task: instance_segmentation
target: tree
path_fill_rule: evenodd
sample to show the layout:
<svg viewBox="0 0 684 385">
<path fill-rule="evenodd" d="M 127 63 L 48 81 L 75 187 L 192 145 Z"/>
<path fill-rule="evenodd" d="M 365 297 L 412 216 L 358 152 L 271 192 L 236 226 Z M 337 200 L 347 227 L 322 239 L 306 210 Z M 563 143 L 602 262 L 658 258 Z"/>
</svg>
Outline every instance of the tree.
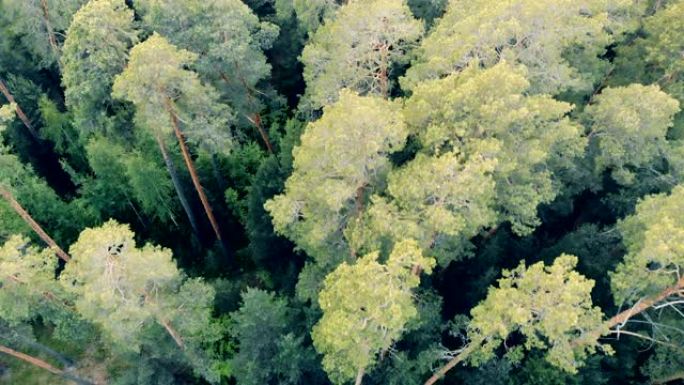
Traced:
<svg viewBox="0 0 684 385">
<path fill-rule="evenodd" d="M 679 273 L 684 267 L 684 222 L 681 214 L 684 210 L 684 186 L 678 186 L 673 189 L 670 195 L 661 194 L 649 196 L 638 203 L 635 214 L 619 222 L 618 226 L 622 234 L 627 251 L 623 261 L 611 276 L 612 289 L 616 304 L 635 304 L 643 301 L 643 297 L 648 297 L 661 293 L 669 287 L 684 286 L 684 280 Z"/>
<path fill-rule="evenodd" d="M 501 1 L 494 4 L 486 0 L 463 2 L 449 2 L 445 13 L 421 44 L 418 58 L 401 81 L 404 88 L 411 90 L 419 83 L 428 79 L 436 79 L 463 69 L 472 63 L 489 68 L 502 60 L 525 65 L 529 69 L 530 92 L 556 94 L 566 91 L 588 91 L 606 72 L 608 63 L 600 58 L 609 44 L 615 40 L 624 29 L 628 28 L 624 22 L 635 12 L 631 1 L 606 2 L 589 0 L 584 1 L 558 0 L 541 2 L 524 0 Z"/>
<path fill-rule="evenodd" d="M 73 20 L 66 34 L 62 57 L 62 82 L 65 88 L 66 104 L 73 113 L 76 125 L 84 137 L 93 132 L 103 132 L 108 108 L 113 102 L 110 95 L 114 77 L 123 71 L 130 47 L 137 42 L 137 34 L 133 25 L 133 11 L 127 7 L 123 0 L 97 0 L 88 2 L 74 15 Z"/>
<path fill-rule="evenodd" d="M 181 186 L 172 164 L 165 143 L 166 137 L 172 130 L 176 137 L 194 185 L 217 239 L 221 241 L 222 236 L 211 206 L 201 184 L 187 146 L 184 131 L 188 133 L 190 139 L 202 144 L 212 151 L 226 151 L 231 144 L 231 140 L 227 125 L 231 115 L 227 106 L 218 103 L 216 91 L 212 88 L 201 83 L 197 74 L 183 68 L 197 59 L 197 55 L 185 50 L 177 49 L 157 33 L 144 42 L 138 44 L 131 51 L 129 64 L 123 73 L 116 77 L 113 88 L 114 97 L 129 99 L 136 107 L 136 122 L 142 128 L 150 131 L 157 141 L 178 195 L 185 208 L 188 218 L 193 221 L 191 212 Z M 168 118 L 160 121 L 160 115 Z"/>
<path fill-rule="evenodd" d="M 311 376 L 316 374 L 316 364 L 315 353 L 310 346 L 305 346 L 303 339 L 293 328 L 297 311 L 288 305 L 287 301 L 263 290 L 249 288 L 242 295 L 242 304 L 239 310 L 234 312 L 230 315 L 234 325 L 233 331 L 239 342 L 239 350 L 231 361 L 234 376 L 240 385 L 258 385 L 271 383 L 286 384 L 298 384 L 304 378 L 312 380 Z"/>
<path fill-rule="evenodd" d="M 302 53 L 301 61 L 304 65 L 304 77 L 307 87 L 304 99 L 300 105 L 311 110 L 315 110 L 335 102 L 341 89 L 348 88 L 361 94 L 377 95 L 388 98 L 391 88 L 390 72 L 393 66 L 407 62 L 409 48 L 420 38 L 422 31 L 422 24 L 413 17 L 407 5 L 401 0 L 373 0 L 364 2 L 350 2 L 339 9 L 334 19 L 317 29 Z"/>
<path fill-rule="evenodd" d="M 73 259 L 66 267 L 60 276 L 60 281 L 66 290 L 76 296 L 75 307 L 83 317 L 102 327 L 116 344 L 126 350 L 139 351 L 145 328 L 155 323 L 163 327 L 179 348 L 186 354 L 196 370 L 210 380 L 216 378 L 201 349 L 202 344 L 209 343 L 217 338 L 211 315 L 214 296 L 214 289 L 200 279 L 186 279 L 173 262 L 171 250 L 148 244 L 141 248 L 136 247 L 133 232 L 125 225 L 121 225 L 112 220 L 97 228 L 90 228 L 83 231 L 78 240 L 70 249 Z"/>
<path fill-rule="evenodd" d="M 583 154 L 586 141 L 581 135 L 580 127 L 565 116 L 573 109 L 570 104 L 557 101 L 546 95 L 529 95 L 531 84 L 527 79 L 528 73 L 523 67 L 501 62 L 485 70 L 470 66 L 459 73 L 450 75 L 442 79 L 426 81 L 417 85 L 404 110 L 405 119 L 412 132 L 416 133 L 426 153 L 435 155 L 455 148 L 464 160 L 480 158 L 496 160 L 496 165 L 492 173 L 496 191 L 495 206 L 500 222 L 509 221 L 517 234 L 529 234 L 540 222 L 537 216 L 537 206 L 550 202 L 561 193 L 564 186 L 578 177 L 577 161 Z M 487 224 L 484 220 L 479 226 Z"/>
<path fill-rule="evenodd" d="M 292 240 L 319 263 L 327 268 L 333 268 L 351 252 L 343 237 L 343 231 L 349 221 L 363 208 L 365 193 L 382 180 L 390 165 L 387 155 L 402 149 L 408 133 L 399 113 L 399 104 L 374 96 L 359 96 L 351 91 L 343 90 L 338 103 L 325 107 L 322 118 L 308 125 L 301 139 L 301 144 L 293 149 L 293 172 L 285 184 L 285 191 L 267 202 L 265 206 L 272 217 L 275 230 Z"/>
<path fill-rule="evenodd" d="M 550 267 L 540 262 L 527 267 L 522 263 L 514 270 L 504 271 L 498 288 L 490 288 L 487 297 L 470 312 L 472 317 L 467 326 L 467 344 L 458 354 L 426 381 L 426 385 L 434 384 L 449 370 L 466 359 L 477 365 L 485 363 L 495 355 L 495 351 L 514 333 L 520 333 L 524 338 L 524 342 L 513 350 L 547 349 L 546 360 L 567 371 L 574 373 L 586 357 L 599 349 L 612 350 L 596 341 L 601 334 L 595 335 L 592 331 L 599 330 L 604 331 L 602 320 L 603 314 L 599 308 L 592 305 L 591 292 L 594 282 L 573 271 L 577 261 L 576 256 L 560 255 Z M 582 344 L 573 343 L 579 339 L 584 339 Z"/>
<path fill-rule="evenodd" d="M 70 296 L 62 290 L 55 278 L 55 271 L 57 267 L 57 260 L 53 251 L 49 249 L 39 249 L 31 245 L 29 240 L 14 234 L 0 248 L 0 337 L 3 342 L 30 346 L 34 350 L 40 351 L 68 368 L 61 369 L 38 357 L 27 354 L 7 346 L 0 345 L 0 352 L 4 353 L 82 385 L 89 385 L 93 383 L 70 373 L 69 367 L 74 365 L 61 354 L 37 342 L 33 341 L 31 337 L 23 336 L 25 327 L 30 322 L 39 320 L 56 328 L 55 335 L 71 335 L 70 328 L 78 329 L 83 336 L 87 335 L 88 331 L 73 313 Z"/>
<path fill-rule="evenodd" d="M 445 266 L 452 260 L 463 253 L 464 244 L 481 230 L 496 223 L 497 214 L 494 209 L 495 183 L 492 177 L 497 161 L 484 155 L 474 154 L 469 160 L 454 151 L 435 156 L 429 156 L 422 153 L 403 167 L 391 171 L 387 179 L 387 198 L 380 195 L 374 195 L 368 208 L 357 222 L 352 222 L 346 234 L 354 250 L 371 250 L 381 245 L 386 249 L 391 249 L 392 245 L 404 239 L 416 239 L 423 250 L 431 249 L 441 266 Z"/>
<path fill-rule="evenodd" d="M 595 170 L 598 174 L 609 169 L 613 178 L 619 183 L 626 185 L 634 183 L 635 179 L 634 169 L 651 167 L 657 159 L 667 157 L 668 147 L 666 138 L 668 130 L 672 125 L 674 116 L 679 110 L 679 103 L 654 85 L 648 86 L 634 84 L 626 87 L 604 89 L 585 110 L 586 118 L 588 122 L 590 143 L 589 148 L 592 153 Z"/>
<path fill-rule="evenodd" d="M 142 11 L 144 20 L 152 29 L 168 38 L 171 43 L 181 48 L 196 52 L 198 56 L 193 67 L 204 81 L 212 84 L 228 102 L 238 116 L 240 122 L 248 122 L 256 127 L 269 151 L 274 152 L 266 130 L 262 125 L 260 95 L 258 84 L 268 77 L 271 67 L 267 62 L 263 51 L 269 49 L 278 34 L 278 28 L 273 24 L 260 21 L 243 2 L 236 0 L 183 0 L 147 0 L 136 2 L 136 6 Z"/>
<path fill-rule="evenodd" d="M 423 256 L 421 249 L 415 241 L 409 240 L 396 244 L 386 263 L 378 263 L 379 253 L 375 252 L 363 256 L 351 265 L 344 262 L 326 277 L 319 299 L 323 315 L 311 332 L 315 348 L 324 355 L 323 366 L 333 383 L 341 384 L 353 379 L 357 385 L 361 384 L 365 371 L 373 365 L 379 353 L 388 349 L 401 337 L 408 321 L 417 316 L 417 311 L 413 299 L 412 291 L 420 284 L 420 278 L 413 271 L 417 267 L 429 274 L 435 263 L 434 259 Z"/>
<path fill-rule="evenodd" d="M 21 36 L 24 46 L 28 48 L 40 66 L 46 68 L 58 63 L 61 55 L 61 48 L 63 41 L 62 36 L 69 26 L 72 17 L 87 0 L 9 0 L 3 5 L 12 16 L 16 34 Z"/>
</svg>

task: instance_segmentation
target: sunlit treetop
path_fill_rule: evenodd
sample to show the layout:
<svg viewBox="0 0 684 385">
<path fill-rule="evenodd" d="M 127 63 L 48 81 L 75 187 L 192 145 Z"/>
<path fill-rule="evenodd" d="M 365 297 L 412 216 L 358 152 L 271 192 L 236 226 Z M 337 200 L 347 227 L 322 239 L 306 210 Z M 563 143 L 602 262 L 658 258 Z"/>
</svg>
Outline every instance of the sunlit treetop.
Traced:
<svg viewBox="0 0 684 385">
<path fill-rule="evenodd" d="M 300 27 L 309 35 L 316 31 L 324 22 L 329 22 L 334 16 L 343 0 L 275 0 L 275 7 L 280 18 L 295 16 Z"/>
<path fill-rule="evenodd" d="M 400 338 L 406 327 L 406 323 L 418 315 L 412 292 L 420 283 L 420 278 L 413 270 L 418 267 L 429 274 L 435 263 L 434 259 L 423 256 L 421 249 L 415 242 L 410 240 L 397 243 L 385 264 L 378 262 L 379 255 L 376 251 L 358 259 L 354 264 L 343 263 L 327 276 L 319 300 L 323 316 L 313 329 L 312 336 L 317 351 L 323 355 L 323 365 L 330 379 L 337 384 L 348 383 L 365 370 L 374 364 L 380 352 L 387 349 Z"/>
<path fill-rule="evenodd" d="M 592 305 L 591 294 L 594 282 L 574 271 L 577 261 L 576 256 L 560 255 L 550 267 L 540 262 L 527 267 L 522 262 L 517 268 L 504 272 L 497 288 L 490 288 L 486 299 L 470 311 L 472 319 L 468 326 L 468 338 L 484 345 L 471 356 L 472 363 L 480 364 L 489 360 L 512 333 L 517 332 L 525 337 L 522 346 L 523 350 L 541 349 L 546 351 L 546 359 L 554 365 L 564 370 L 575 373 L 586 357 L 598 348 L 610 350 L 606 347 L 600 346 L 595 339 L 576 346 L 573 342 L 585 334 L 595 330 L 601 330 L 603 314 L 600 309 Z"/>
<path fill-rule="evenodd" d="M 493 175 L 496 185 L 496 200 L 501 221 L 510 221 L 516 233 L 527 234 L 538 224 L 537 207 L 542 203 L 548 203 L 557 196 L 567 175 L 572 175 L 578 158 L 583 155 L 586 141 L 582 136 L 581 127 L 568 119 L 567 115 L 572 109 L 572 105 L 557 101 L 547 95 L 532 95 L 528 93 L 530 86 L 525 68 L 505 62 L 501 62 L 488 69 L 481 69 L 474 65 L 442 79 L 426 81 L 416 86 L 404 109 L 405 119 L 412 132 L 417 134 L 423 146 L 423 151 L 436 154 L 454 148 L 467 160 L 472 156 L 497 160 Z"/>
<path fill-rule="evenodd" d="M 54 296 L 59 287 L 55 279 L 58 258 L 50 249 L 40 249 L 31 245 L 30 240 L 21 236 L 16 235 L 10 237 L 0 248 L 0 319 L 12 323 L 26 321 L 38 316 L 37 309 L 41 302 L 54 300 L 59 305 L 60 298 L 49 298 L 50 295 Z"/>
<path fill-rule="evenodd" d="M 585 111 L 588 127 L 589 125 L 590 150 L 593 156 L 595 171 L 600 174 L 608 169 L 616 181 L 624 185 L 632 184 L 635 178 L 634 170 L 650 166 L 656 160 L 667 156 L 667 133 L 673 122 L 674 115 L 680 110 L 678 101 L 665 93 L 656 85 L 646 86 L 634 84 L 626 87 L 607 88 L 595 97 L 594 103 L 588 106 Z"/>
<path fill-rule="evenodd" d="M 96 125 L 103 125 L 107 107 L 111 105 L 111 88 L 114 76 L 123 71 L 130 47 L 137 42 L 137 34 L 133 27 L 133 11 L 127 7 L 124 0 L 94 0 L 89 2 L 76 13 L 66 35 L 62 57 L 62 82 L 65 87 L 66 104 L 74 114 L 77 127 L 83 132 L 88 133 L 103 128 Z"/>
<path fill-rule="evenodd" d="M 301 144 L 294 149 L 294 171 L 286 181 L 284 193 L 267 202 L 265 207 L 272 216 L 275 229 L 295 242 L 305 251 L 320 262 L 334 262 L 333 267 L 349 252 L 342 233 L 348 222 L 357 212 L 365 191 L 384 179 L 390 165 L 387 156 L 403 148 L 408 132 L 401 118 L 400 105 L 374 96 L 358 96 L 353 91 L 343 90 L 337 103 L 325 108 L 321 119 L 309 124 L 301 138 Z"/>
<path fill-rule="evenodd" d="M 612 291 L 617 304 L 634 303 L 643 297 L 655 294 L 675 284 L 681 277 L 681 273 L 684 268 L 684 186 L 677 186 L 668 194 L 650 195 L 638 203 L 635 214 L 624 219 L 618 225 L 623 237 L 623 242 L 628 249 L 623 261 L 611 276 Z"/>
<path fill-rule="evenodd" d="M 393 65 L 408 62 L 408 51 L 421 36 L 423 28 L 421 22 L 414 18 L 405 2 L 401 0 L 371 0 L 349 2 L 338 10 L 334 19 L 320 27 L 313 35 L 302 53 L 301 61 L 304 65 L 304 77 L 307 87 L 302 105 L 313 110 L 332 103 L 337 100 L 339 89 L 348 88 L 362 94 L 380 95 L 387 98 L 392 87 L 390 73 Z"/>
<path fill-rule="evenodd" d="M 588 90 L 605 72 L 607 64 L 598 57 L 605 52 L 605 47 L 615 39 L 614 33 L 622 32 L 630 15 L 639 15 L 631 0 L 604 1 L 600 0 L 558 0 L 546 1 L 524 0 L 509 0 L 492 2 L 487 0 L 471 1 L 450 1 L 445 13 L 421 45 L 418 59 L 408 71 L 402 83 L 404 88 L 413 89 L 423 80 L 434 79 L 459 71 L 473 62 L 488 68 L 503 59 L 528 66 L 531 85 L 530 91 L 536 93 L 557 93 L 568 90 Z"/>
<path fill-rule="evenodd" d="M 197 60 L 197 54 L 178 48 L 171 44 L 162 36 L 155 34 L 143 42 L 138 44 L 131 50 L 129 63 L 123 73 L 116 77 L 113 87 L 113 96 L 129 100 L 136 106 L 136 120 L 139 125 L 152 131 L 155 136 L 160 134 L 169 135 L 172 131 L 171 114 L 175 114 L 183 125 L 183 130 L 191 141 L 195 141 L 214 152 L 230 150 L 232 141 L 229 124 L 233 114 L 227 106 L 218 102 L 218 93 L 210 86 L 201 83 L 198 74 L 185 68 Z"/>
<path fill-rule="evenodd" d="M 495 209 L 495 184 L 492 174 L 496 166 L 497 161 L 481 155 L 471 155 L 470 159 L 464 160 L 462 155 L 455 152 L 447 152 L 438 156 L 420 154 L 404 167 L 394 170 L 389 174 L 387 197 L 373 196 L 370 205 L 360 220 L 352 225 L 347 235 L 353 248 L 359 251 L 372 250 L 380 245 L 390 245 L 405 239 L 415 239 L 425 251 L 431 248 L 440 265 L 444 266 L 461 254 L 464 242 L 476 235 L 483 227 L 495 225 L 497 218 Z"/>
<path fill-rule="evenodd" d="M 134 5 L 142 12 L 144 23 L 180 48 L 194 52 L 198 55 L 191 67 L 202 77 L 203 81 L 211 83 L 236 111 L 246 114 L 257 112 L 258 83 L 270 75 L 271 66 L 267 62 L 263 51 L 269 49 L 278 35 L 278 28 L 271 23 L 259 21 L 258 17 L 240 0 L 135 0 Z"/>
</svg>

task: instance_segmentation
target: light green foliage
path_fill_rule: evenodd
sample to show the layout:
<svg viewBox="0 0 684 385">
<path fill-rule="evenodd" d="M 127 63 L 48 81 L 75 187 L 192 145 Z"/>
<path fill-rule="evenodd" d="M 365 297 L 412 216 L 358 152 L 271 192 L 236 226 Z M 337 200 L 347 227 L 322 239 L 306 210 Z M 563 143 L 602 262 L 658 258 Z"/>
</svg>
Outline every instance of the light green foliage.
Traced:
<svg viewBox="0 0 684 385">
<path fill-rule="evenodd" d="M 218 103 L 218 94 L 212 87 L 202 84 L 197 74 L 185 68 L 197 59 L 197 55 L 189 51 L 177 48 L 158 34 L 154 34 L 144 42 L 138 44 L 131 50 L 129 63 L 124 72 L 116 77 L 113 87 L 113 96 L 129 100 L 136 106 L 135 118 L 138 125 L 151 131 L 153 136 L 168 135 L 172 132 L 171 118 L 172 114 L 177 115 L 189 140 L 199 143 L 210 152 L 228 151 L 232 142 L 228 124 L 231 114 L 228 106 Z"/>
<path fill-rule="evenodd" d="M 523 345 L 525 350 L 538 349 L 547 349 L 546 359 L 552 364 L 575 374 L 578 367 L 588 355 L 595 352 L 597 347 L 607 349 L 594 340 L 578 345 L 573 345 L 573 341 L 584 334 L 601 328 L 603 315 L 600 309 L 592 306 L 591 293 L 594 283 L 573 270 L 578 262 L 576 256 L 560 255 L 550 267 L 540 262 L 527 267 L 522 263 L 515 269 L 504 272 L 498 288 L 491 288 L 485 300 L 471 310 L 472 321 L 468 324 L 468 337 L 472 340 L 484 344 L 471 359 L 476 364 L 483 363 L 492 358 L 496 350 L 512 333 L 517 332 L 526 338 Z"/>
<path fill-rule="evenodd" d="M 385 265 L 378 261 L 379 255 L 376 251 L 358 259 L 354 264 L 343 263 L 327 276 L 318 300 L 324 316 L 313 328 L 312 337 L 317 351 L 324 355 L 323 366 L 331 380 L 338 385 L 354 379 L 358 371 L 362 371 L 372 366 L 380 352 L 387 349 L 400 338 L 408 322 L 417 316 L 417 310 L 413 300 L 412 290 L 420 284 L 420 277 L 412 272 L 417 266 L 427 273 L 431 272 L 435 264 L 434 259 L 423 256 L 421 249 L 415 241 L 404 241 L 396 244 Z"/>
<path fill-rule="evenodd" d="M 350 2 L 338 10 L 334 19 L 325 24 L 314 33 L 302 54 L 301 60 L 304 65 L 304 77 L 307 87 L 303 106 L 314 110 L 337 101 L 339 89 L 348 88 L 363 94 L 379 95 L 388 97 L 390 88 L 389 71 L 393 65 L 407 62 L 409 48 L 420 38 L 422 31 L 422 24 L 413 17 L 407 5 L 401 0 L 371 0 Z"/>
<path fill-rule="evenodd" d="M 409 70 L 401 86 L 411 90 L 422 81 L 428 79 L 435 79 L 460 70 L 472 63 L 488 68 L 503 59 L 523 64 L 529 68 L 530 91 L 536 93 L 558 93 L 568 90 L 589 90 L 604 72 L 607 64 L 598 58 L 614 38 L 612 34 L 621 30 L 623 18 L 631 13 L 632 2 L 627 0 L 604 1 L 600 0 L 553 0 L 547 1 L 525 0 L 506 0 L 493 2 L 488 0 L 450 1 L 445 14 L 422 43 L 418 60 Z"/>
<path fill-rule="evenodd" d="M 261 109 L 257 100 L 257 85 L 270 74 L 270 68 L 263 51 L 270 48 L 278 33 L 278 27 L 267 22 L 261 22 L 241 0 L 135 0 L 135 6 L 142 11 L 144 21 L 155 31 L 168 38 L 171 43 L 179 47 L 200 54 L 192 65 L 204 81 L 211 83 L 240 115 L 249 117 Z"/>
<path fill-rule="evenodd" d="M 38 317 L 40 304 L 50 300 L 45 293 L 53 295 L 58 287 L 54 278 L 57 265 L 57 257 L 48 249 L 39 249 L 31 245 L 29 239 L 16 235 L 10 237 L 0 248 L 0 318 L 14 325 Z M 54 301 L 61 301 L 56 297 Z"/>
<path fill-rule="evenodd" d="M 672 126 L 673 117 L 679 110 L 679 103 L 654 85 L 648 86 L 634 84 L 626 87 L 606 88 L 595 98 L 595 102 L 587 107 L 585 111 L 590 129 L 590 147 L 594 152 L 595 172 L 600 173 L 606 170 L 610 170 L 614 179 L 621 184 L 628 185 L 634 183 L 634 169 L 649 167 L 659 158 L 666 156 L 667 149 L 666 138 L 668 128 Z"/>
<path fill-rule="evenodd" d="M 441 266 L 445 266 L 456 256 L 463 241 L 475 236 L 483 227 L 490 226 L 496 222 L 497 214 L 494 209 L 495 185 L 492 175 L 497 160 L 474 154 L 467 162 L 459 153 L 447 152 L 439 156 L 431 156 L 420 154 L 403 168 L 392 171 L 388 179 L 388 191 L 391 201 L 378 195 L 372 198 L 372 204 L 366 212 L 359 226 L 354 226 L 348 236 L 355 250 L 371 250 L 379 244 L 399 242 L 403 239 L 416 239 L 423 249 L 433 248 Z"/>
<path fill-rule="evenodd" d="M 680 38 L 684 32 L 684 1 L 670 1 L 668 2 L 656 2 L 662 6 L 655 14 L 645 18 L 639 35 L 631 44 L 619 46 L 617 50 L 616 67 L 610 79 L 611 84 L 624 85 L 634 82 L 646 84 L 655 83 L 659 84 L 664 91 L 679 100 L 680 104 L 684 103 L 684 66 L 681 53 L 684 48 L 684 41 Z M 684 114 L 679 113 L 676 119 L 674 130 L 677 138 L 682 138 L 684 134 Z"/>
<path fill-rule="evenodd" d="M 136 247 L 133 234 L 127 226 L 110 221 L 98 228 L 91 228 L 84 230 L 76 243 L 71 246 L 70 253 L 73 258 L 59 277 L 65 288 L 77 295 L 76 308 L 87 319 L 102 326 L 115 342 L 127 349 L 138 350 L 144 326 L 155 322 L 174 330 L 179 340 L 186 344 L 200 334 L 211 332 L 210 317 L 214 294 L 212 287 L 196 279 L 183 281 L 183 275 L 173 262 L 170 250 L 148 244 L 141 248 Z"/>
<path fill-rule="evenodd" d="M 618 225 L 623 237 L 623 241 L 628 250 L 624 260 L 611 275 L 611 281 L 613 294 L 618 305 L 625 302 L 633 303 L 643 297 L 657 293 L 674 284 L 680 277 L 679 273 L 684 267 L 684 186 L 676 186 L 669 195 L 663 194 L 648 196 L 638 203 L 635 214 L 624 219 Z"/>
<path fill-rule="evenodd" d="M 144 154 L 139 152 L 130 155 L 124 159 L 130 192 L 144 213 L 158 220 L 163 223 L 176 222 L 172 204 L 173 200 L 173 187 L 168 175 L 161 165 L 157 164 L 156 159 L 150 159 L 149 154 Z"/>
<path fill-rule="evenodd" d="M 276 231 L 288 237 L 317 261 L 329 267 L 333 267 L 350 252 L 341 234 L 349 220 L 357 214 L 358 199 L 363 199 L 364 189 L 371 188 L 383 179 L 390 165 L 387 156 L 403 147 L 408 132 L 401 118 L 399 103 L 387 101 L 379 97 L 363 97 L 345 89 L 340 95 L 340 100 L 335 104 L 324 108 L 323 118 L 309 124 L 301 138 L 301 144 L 293 149 L 294 171 L 285 183 L 285 192 L 269 201 L 264 205 L 272 217 Z"/>
<path fill-rule="evenodd" d="M 0 107 L 0 134 L 6 129 L 6 124 L 12 121 L 15 116 L 16 104 L 7 104 Z M 4 151 L 0 149 L 0 152 Z"/>
<path fill-rule="evenodd" d="M 68 28 L 73 16 L 88 0 L 3 0 L 3 8 L 8 12 L 9 18 L 13 24 L 13 32 L 21 39 L 23 44 L 33 55 L 37 65 L 41 67 L 49 67 L 59 61 L 64 33 Z"/>
<path fill-rule="evenodd" d="M 481 70 L 472 65 L 459 74 L 450 75 L 443 79 L 426 81 L 416 86 L 412 97 L 407 101 L 404 113 L 407 124 L 416 132 L 426 151 L 436 153 L 453 148 L 457 149 L 466 161 L 482 157 L 496 161 L 493 176 L 496 186 L 496 207 L 502 221 L 510 221 L 516 234 L 529 234 L 538 223 L 537 207 L 554 199 L 561 190 L 564 175 L 572 172 L 576 166 L 575 161 L 584 153 L 585 139 L 581 138 L 581 129 L 565 116 L 573 107 L 569 104 L 557 101 L 547 95 L 526 95 L 530 87 L 525 69 L 502 62 L 489 69 Z"/>
<path fill-rule="evenodd" d="M 114 76 L 122 72 L 126 63 L 129 48 L 137 42 L 137 34 L 133 26 L 133 11 L 127 8 L 124 0 L 94 0 L 89 2 L 76 13 L 66 35 L 62 58 L 62 83 L 65 88 L 65 97 L 67 105 L 74 115 L 76 125 L 84 136 L 93 132 L 102 131 L 107 108 L 112 102 L 110 95 Z"/>
</svg>

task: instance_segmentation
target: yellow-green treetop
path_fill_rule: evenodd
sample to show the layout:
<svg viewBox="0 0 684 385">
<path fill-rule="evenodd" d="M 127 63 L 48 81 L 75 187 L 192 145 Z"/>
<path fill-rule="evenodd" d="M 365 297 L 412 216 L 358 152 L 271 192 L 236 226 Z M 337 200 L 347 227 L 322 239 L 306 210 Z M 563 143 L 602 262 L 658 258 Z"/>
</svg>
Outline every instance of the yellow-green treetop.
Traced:
<svg viewBox="0 0 684 385">
<path fill-rule="evenodd" d="M 401 337 L 407 323 L 418 315 L 412 292 L 420 283 L 420 277 L 413 272 L 417 267 L 430 274 L 435 263 L 433 258 L 424 257 L 421 249 L 415 241 L 408 240 L 396 244 L 385 264 L 378 262 L 379 254 L 375 252 L 365 255 L 352 264 L 344 262 L 326 277 L 319 301 L 323 316 L 313 329 L 312 336 L 316 349 L 323 354 L 323 365 L 330 379 L 337 384 L 347 383 L 357 377 L 357 385 L 365 370 L 374 364 L 380 352 L 386 350 Z"/>
<path fill-rule="evenodd" d="M 375 96 L 359 96 L 352 91 L 342 90 L 338 103 L 325 107 L 322 118 L 309 124 L 301 138 L 301 144 L 293 150 L 294 159 L 293 174 L 286 180 L 284 193 L 267 202 L 265 206 L 273 218 L 274 228 L 280 233 L 291 239 L 318 262 L 333 268 L 350 253 L 342 232 L 350 219 L 357 215 L 358 205 L 363 205 L 364 192 L 383 180 L 390 166 L 388 155 L 403 148 L 408 132 L 400 113 L 400 104 Z"/>
<path fill-rule="evenodd" d="M 418 60 L 412 65 L 402 83 L 405 88 L 412 89 L 425 79 L 436 79 L 461 70 L 472 62 L 489 68 L 503 59 L 522 64 L 529 68 L 530 91 L 536 93 L 557 93 L 567 90 L 589 90 L 597 79 L 604 74 L 607 64 L 599 58 L 618 33 L 622 31 L 624 18 L 636 13 L 632 0 L 552 0 L 546 1 L 524 0 L 505 0 L 493 2 L 488 0 L 449 1 L 446 12 L 420 46 Z"/>
<path fill-rule="evenodd" d="M 301 61 L 304 65 L 304 77 L 307 86 L 304 103 L 305 107 L 315 110 L 336 101 L 340 89 L 349 88 L 361 94 L 388 96 L 391 88 L 390 70 L 392 65 L 406 63 L 410 47 L 420 38 L 423 28 L 421 22 L 414 18 L 405 2 L 401 0 L 370 0 L 349 2 L 338 10 L 334 18 L 316 30 L 302 53 Z"/>
<path fill-rule="evenodd" d="M 496 186 L 496 208 L 500 216 L 500 221 L 510 221 L 516 234 L 528 234 L 538 224 L 537 211 L 538 204 L 551 202 L 560 192 L 564 175 L 571 173 L 576 166 L 576 162 L 584 153 L 586 139 L 582 138 L 581 127 L 568 119 L 567 115 L 572 109 L 572 105 L 557 101 L 547 95 L 529 95 L 531 84 L 527 79 L 528 73 L 523 67 L 505 62 L 501 62 L 485 70 L 472 65 L 460 72 L 441 79 L 422 82 L 415 87 L 411 98 L 407 100 L 404 112 L 405 119 L 412 132 L 417 134 L 426 152 L 438 154 L 455 148 L 465 160 L 474 157 L 496 160 L 493 176 Z"/>
</svg>

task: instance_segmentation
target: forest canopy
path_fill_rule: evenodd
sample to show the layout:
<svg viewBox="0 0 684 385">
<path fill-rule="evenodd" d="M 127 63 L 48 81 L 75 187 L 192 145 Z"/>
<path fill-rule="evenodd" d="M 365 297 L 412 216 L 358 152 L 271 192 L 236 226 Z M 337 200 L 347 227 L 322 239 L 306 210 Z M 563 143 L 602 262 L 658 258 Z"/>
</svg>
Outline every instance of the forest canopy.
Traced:
<svg viewBox="0 0 684 385">
<path fill-rule="evenodd" d="M 0 0 L 0 385 L 363 385 L 573 385 L 684 384 L 684 0 Z"/>
</svg>

